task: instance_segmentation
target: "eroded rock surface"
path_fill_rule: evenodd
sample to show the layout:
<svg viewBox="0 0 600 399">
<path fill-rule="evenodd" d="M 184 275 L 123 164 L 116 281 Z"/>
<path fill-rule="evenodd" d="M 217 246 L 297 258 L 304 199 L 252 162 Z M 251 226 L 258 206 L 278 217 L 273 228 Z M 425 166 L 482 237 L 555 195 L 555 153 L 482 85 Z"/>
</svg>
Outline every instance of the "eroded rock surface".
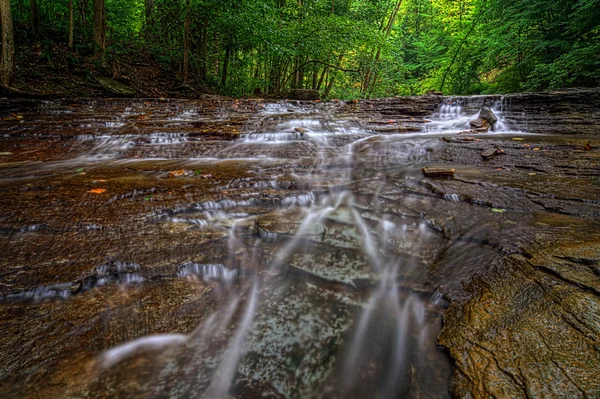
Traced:
<svg viewBox="0 0 600 399">
<path fill-rule="evenodd" d="M 348 102 L 276 102 L 224 100 L 198 101 L 89 100 L 48 102 L 8 101 L 0 103 L 4 130 L 0 142 L 0 274 L 0 316 L 4 329 L 0 341 L 0 397 L 164 397 L 166 391 L 174 397 L 387 397 L 432 398 L 599 397 L 599 354 L 600 162 L 598 127 L 580 122 L 596 120 L 597 108 L 583 104 L 590 92 L 505 97 L 500 122 L 521 126 L 511 116 L 548 99 L 537 115 L 556 115 L 548 133 L 567 125 L 562 121 L 577 104 L 579 134 L 530 135 L 516 129 L 504 134 L 464 135 L 429 120 L 443 100 L 439 96 Z M 454 171 L 453 177 L 433 178 L 423 175 L 423 167 Z M 504 151 L 486 159 L 480 154 L 491 147 Z M 480 107 L 480 98 L 448 100 L 471 103 Z M 451 358 L 456 366 L 450 383 Z"/>
</svg>

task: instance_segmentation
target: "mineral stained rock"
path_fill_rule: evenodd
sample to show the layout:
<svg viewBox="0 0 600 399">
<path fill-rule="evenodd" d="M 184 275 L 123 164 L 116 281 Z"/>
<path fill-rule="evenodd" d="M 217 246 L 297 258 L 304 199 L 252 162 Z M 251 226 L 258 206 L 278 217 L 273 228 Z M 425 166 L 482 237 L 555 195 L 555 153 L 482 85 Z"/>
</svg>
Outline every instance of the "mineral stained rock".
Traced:
<svg viewBox="0 0 600 399">
<path fill-rule="evenodd" d="M 600 369 L 600 280 L 598 276 L 600 261 L 600 235 L 590 232 L 590 240 L 585 242 L 569 242 L 564 240 L 554 245 L 542 244 L 528 256 L 511 256 L 499 267 L 488 274 L 472 281 L 467 288 L 470 294 L 468 300 L 453 302 L 445 316 L 445 326 L 439 338 L 441 344 L 449 348 L 456 363 L 452 386 L 453 396 L 460 398 L 530 398 L 534 397 L 555 398 L 594 398 L 600 396 L 600 384 L 596 375 Z"/>
</svg>

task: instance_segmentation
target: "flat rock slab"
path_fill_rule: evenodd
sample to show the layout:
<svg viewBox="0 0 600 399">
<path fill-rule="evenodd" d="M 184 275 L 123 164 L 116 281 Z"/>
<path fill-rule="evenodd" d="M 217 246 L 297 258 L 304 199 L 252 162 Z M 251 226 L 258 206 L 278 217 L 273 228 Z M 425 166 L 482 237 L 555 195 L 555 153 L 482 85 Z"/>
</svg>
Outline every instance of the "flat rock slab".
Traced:
<svg viewBox="0 0 600 399">
<path fill-rule="evenodd" d="M 451 168 L 443 168 L 429 167 L 425 167 L 427 168 L 422 168 L 423 173 L 428 177 L 439 178 L 443 178 L 452 177 L 457 169 Z"/>
<path fill-rule="evenodd" d="M 543 243 L 531 260 L 521 256 L 512 256 L 505 260 L 503 266 L 471 282 L 467 290 L 473 293 L 469 300 L 453 302 L 445 316 L 445 325 L 440 336 L 440 343 L 449 348 L 457 363 L 454 373 L 453 393 L 455 397 L 485 398 L 576 397 L 600 397 L 600 388 L 597 373 L 600 368 L 600 354 L 598 350 L 600 327 L 600 301 L 598 291 L 597 265 L 600 261 L 600 237 L 589 230 L 590 241 L 582 243 L 566 242 L 550 248 Z"/>
</svg>

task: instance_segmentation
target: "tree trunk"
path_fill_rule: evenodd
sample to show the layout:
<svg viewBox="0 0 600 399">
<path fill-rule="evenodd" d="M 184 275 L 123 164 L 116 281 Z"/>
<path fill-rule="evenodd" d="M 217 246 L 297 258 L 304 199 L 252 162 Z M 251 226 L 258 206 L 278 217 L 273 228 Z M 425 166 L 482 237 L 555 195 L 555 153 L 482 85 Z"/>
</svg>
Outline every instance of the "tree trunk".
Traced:
<svg viewBox="0 0 600 399">
<path fill-rule="evenodd" d="M 189 16 L 190 11 L 189 6 L 190 8 L 190 2 L 191 1 L 187 0 L 186 9 L 186 13 L 184 25 L 184 44 L 183 65 L 184 83 L 187 83 L 189 76 L 189 58 L 190 36 L 190 14 Z"/>
<path fill-rule="evenodd" d="M 152 25 L 151 24 L 151 23 L 154 5 L 154 0 L 145 0 L 144 2 L 145 18 L 145 22 L 146 26 Z"/>
<path fill-rule="evenodd" d="M 228 70 L 229 60 L 231 53 L 231 48 L 228 44 L 228 46 L 226 46 L 223 64 L 221 83 L 222 86 L 225 87 L 227 80 L 227 76 Z"/>
<path fill-rule="evenodd" d="M 81 24 L 81 28 L 83 32 L 87 32 L 87 28 L 86 7 L 86 1 L 82 0 L 79 0 L 79 12 Z"/>
<path fill-rule="evenodd" d="M 321 87 L 325 76 L 329 69 L 329 68 L 330 67 L 326 66 L 324 67 L 317 85 L 316 90 L 320 90 Z"/>
<path fill-rule="evenodd" d="M 327 86 L 323 95 L 323 98 L 327 98 L 329 95 L 333 86 L 334 80 L 334 76 L 331 76 Z M 343 55 L 341 53 L 338 59 L 338 66 L 341 66 L 342 61 L 344 56 Z"/>
<path fill-rule="evenodd" d="M 208 23 L 206 18 L 203 23 L 201 34 L 201 57 L 200 80 L 206 81 L 207 77 L 208 53 L 208 39 L 207 41 L 208 33 Z"/>
<path fill-rule="evenodd" d="M 105 7 L 104 0 L 93 0 L 93 12 L 94 10 L 93 21 L 94 38 L 95 46 L 95 51 L 97 55 L 104 59 L 104 54 L 106 47 L 106 28 Z"/>
<path fill-rule="evenodd" d="M 300 68 L 298 71 L 298 87 L 299 89 L 303 89 L 305 88 L 304 83 L 304 69 L 305 68 L 301 67 Z"/>
<path fill-rule="evenodd" d="M 145 0 L 144 2 L 145 18 L 145 24 L 144 31 L 146 40 L 150 40 L 150 30 L 154 23 L 153 17 L 154 1 L 155 0 Z"/>
<path fill-rule="evenodd" d="M 0 65 L 0 84 L 5 87 L 9 87 L 11 85 L 15 68 L 14 39 L 13 24 L 11 11 L 10 0 L 0 0 L 0 19 L 2 26 L 1 36 L 2 42 L 2 49 Z"/>
<path fill-rule="evenodd" d="M 39 35 L 39 22 L 38 13 L 37 0 L 30 0 L 30 9 L 31 23 L 33 32 L 36 37 Z"/>
<path fill-rule="evenodd" d="M 18 15 L 17 20 L 23 20 L 24 10 L 24 4 L 23 0 L 18 0 L 17 7 L 17 11 Z"/>
<path fill-rule="evenodd" d="M 213 29 L 213 40 L 215 48 L 213 59 L 213 75 L 218 78 L 219 74 L 220 66 L 220 61 L 219 57 L 220 49 L 219 37 L 218 34 L 217 29 Z"/>
<path fill-rule="evenodd" d="M 299 60 L 297 56 L 294 60 L 293 69 L 294 67 L 294 74 L 293 79 L 291 85 L 291 89 L 295 89 L 299 88 L 299 82 L 300 72 L 298 67 L 299 65 Z M 285 89 L 284 86 L 283 89 Z"/>
<path fill-rule="evenodd" d="M 71 51 L 73 49 L 74 35 L 74 6 L 73 1 L 75 0 L 69 0 L 69 27 L 68 46 Z"/>
</svg>

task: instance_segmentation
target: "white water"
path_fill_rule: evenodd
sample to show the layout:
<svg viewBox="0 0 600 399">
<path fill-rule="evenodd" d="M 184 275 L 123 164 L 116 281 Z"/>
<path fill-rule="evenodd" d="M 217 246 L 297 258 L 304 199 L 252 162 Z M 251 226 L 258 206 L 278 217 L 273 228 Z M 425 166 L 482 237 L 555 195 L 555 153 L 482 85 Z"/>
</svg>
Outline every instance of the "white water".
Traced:
<svg viewBox="0 0 600 399">
<path fill-rule="evenodd" d="M 506 112 L 507 105 L 504 97 L 498 98 L 481 96 L 483 97 L 451 97 L 445 98 L 438 111 L 429 119 L 432 121 L 425 125 L 425 131 L 429 132 L 452 133 L 466 132 L 472 129 L 469 122 L 478 118 L 480 106 L 489 106 L 496 116 L 498 120 L 489 133 L 503 134 L 522 133 L 519 130 L 512 128 L 506 117 Z"/>
<path fill-rule="evenodd" d="M 302 284 L 285 278 L 286 273 L 292 270 L 341 284 L 351 293 L 363 292 L 357 311 L 348 317 L 345 341 L 333 368 L 339 370 L 337 390 L 344 395 L 356 397 L 355 391 L 363 386 L 373 386 L 373 397 L 397 397 L 408 374 L 415 373 L 412 355 L 433 350 L 425 320 L 425 311 L 430 299 L 402 287 L 403 279 L 418 271 L 419 265 L 405 254 L 417 253 L 426 247 L 432 233 L 424 219 L 403 220 L 397 215 L 387 215 L 351 185 L 362 181 L 361 173 L 368 165 L 362 154 L 367 149 L 382 147 L 406 166 L 418 162 L 427 154 L 426 142 L 415 141 L 415 135 L 375 135 L 359 130 L 350 124 L 309 115 L 277 123 L 260 131 L 246 134 L 228 148 L 244 153 L 251 146 L 265 152 L 307 141 L 314 153 L 301 155 L 307 164 L 290 162 L 286 175 L 301 179 L 308 189 L 281 196 L 258 196 L 242 199 L 251 190 L 281 190 L 276 178 L 284 173 L 277 171 L 258 180 L 240 179 L 221 187 L 232 192 L 226 199 L 181 204 L 166 212 L 158 213 L 157 222 L 181 223 L 204 229 L 221 229 L 227 231 L 224 248 L 228 255 L 218 263 L 185 262 L 177 271 L 177 277 L 203 280 L 210 284 L 217 284 L 225 299 L 216 310 L 205 316 L 199 326 L 188 336 L 148 338 L 130 342 L 106 352 L 100 361 L 118 372 L 118 362 L 130 356 L 143 356 L 145 350 L 155 357 L 163 347 L 165 367 L 156 382 L 177 381 L 176 397 L 224 398 L 230 396 L 241 366 L 251 360 L 244 358 L 250 349 L 260 347 L 262 332 L 256 330 L 258 324 L 279 329 L 282 317 L 298 329 L 297 334 L 307 334 L 302 328 L 311 324 L 301 321 L 313 315 L 302 313 L 302 308 L 295 308 L 288 314 L 273 313 L 273 292 L 279 292 L 281 303 L 289 295 Z M 282 233 L 261 228 L 256 224 L 262 215 L 255 212 L 258 207 L 278 217 L 283 226 Z M 336 260 L 335 267 L 341 270 L 319 270 L 331 251 L 356 254 L 352 257 Z M 468 122 L 460 109 L 442 108 L 440 117 L 451 127 L 461 117 Z M 366 187 L 377 195 L 386 181 L 380 175 L 364 178 Z M 266 169 L 277 157 L 259 153 L 248 162 L 263 163 Z M 375 381 L 361 377 L 373 361 L 381 371 Z M 265 114 L 273 115 L 293 108 L 286 106 L 266 108 Z M 276 376 L 272 386 L 285 386 L 288 376 Z M 346 135 L 352 136 L 348 144 L 334 144 L 337 137 Z M 372 288 L 358 288 L 361 279 L 372 279 Z M 312 261 L 307 266 L 301 262 L 306 257 Z M 287 221 L 294 226 L 287 233 Z M 315 287 L 314 282 L 308 282 L 305 287 Z M 246 190 L 237 196 L 233 195 L 237 190 Z M 285 337 L 278 344 L 285 347 Z M 323 328 L 334 329 L 325 322 Z M 372 345 L 383 345 L 374 351 Z M 296 128 L 307 129 L 299 133 Z"/>
</svg>

